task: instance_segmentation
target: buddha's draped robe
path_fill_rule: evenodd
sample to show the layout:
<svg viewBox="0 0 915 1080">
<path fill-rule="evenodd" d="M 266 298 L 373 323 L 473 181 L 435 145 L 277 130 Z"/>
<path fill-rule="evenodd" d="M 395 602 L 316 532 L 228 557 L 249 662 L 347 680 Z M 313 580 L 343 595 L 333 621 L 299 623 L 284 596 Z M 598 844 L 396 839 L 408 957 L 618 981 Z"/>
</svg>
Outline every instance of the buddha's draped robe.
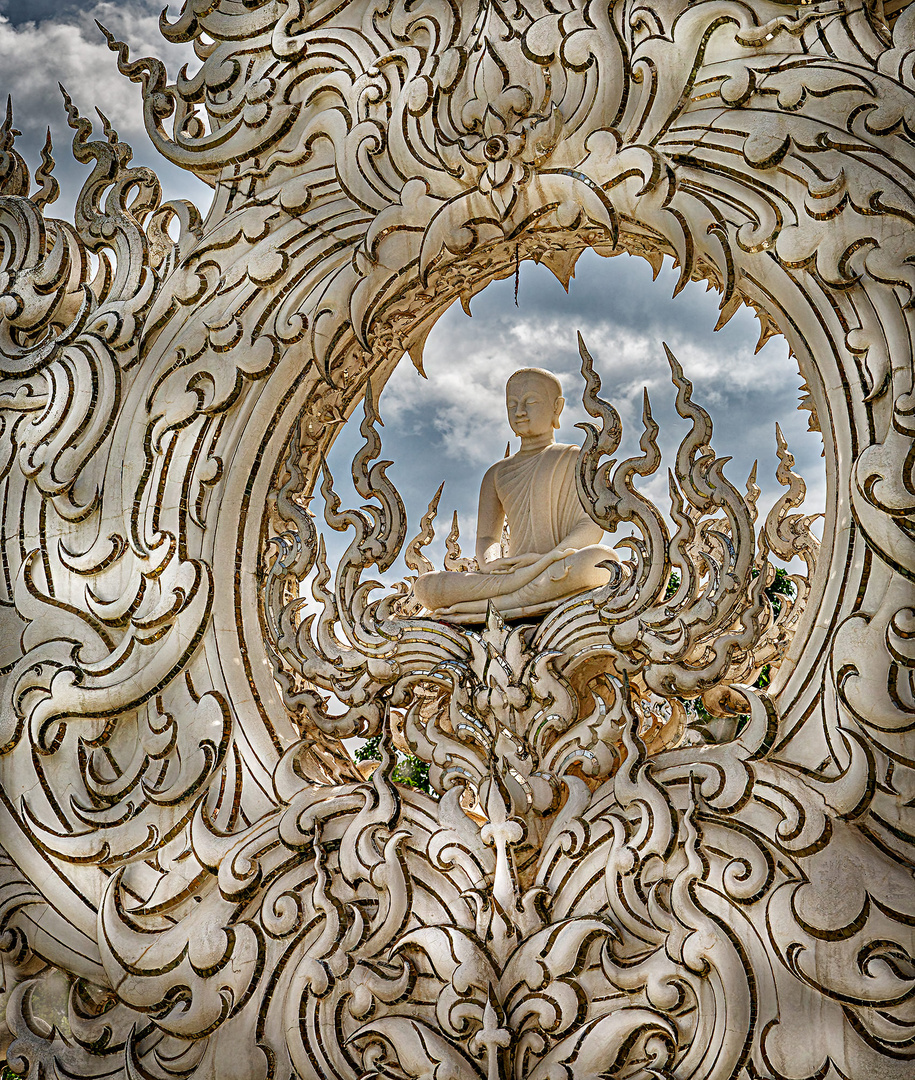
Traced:
<svg viewBox="0 0 915 1080">
<path fill-rule="evenodd" d="M 555 548 L 579 525 L 590 520 L 581 503 L 577 490 L 575 473 L 579 450 L 578 446 L 553 444 L 536 453 L 526 455 L 518 454 L 499 463 L 495 478 L 496 492 L 505 511 L 509 527 L 509 554 L 516 555 L 532 553 L 544 554 Z M 600 541 L 602 533 L 600 527 L 594 524 L 594 542 Z"/>
</svg>

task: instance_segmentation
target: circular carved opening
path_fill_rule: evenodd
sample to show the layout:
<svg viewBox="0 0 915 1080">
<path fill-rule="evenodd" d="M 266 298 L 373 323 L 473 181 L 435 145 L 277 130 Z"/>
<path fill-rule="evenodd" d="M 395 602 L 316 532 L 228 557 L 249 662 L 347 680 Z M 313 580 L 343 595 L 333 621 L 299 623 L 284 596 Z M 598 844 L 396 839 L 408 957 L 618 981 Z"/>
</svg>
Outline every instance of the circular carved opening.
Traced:
<svg viewBox="0 0 915 1080">
<path fill-rule="evenodd" d="M 668 343 L 695 387 L 695 398 L 708 410 L 715 425 L 714 446 L 719 455 L 731 457 L 725 473 L 741 490 L 758 458 L 759 512 L 763 518 L 784 489 L 776 480 L 776 421 L 808 487 L 805 513 L 822 513 L 826 502 L 826 481 L 817 419 L 784 339 L 743 306 L 726 325 L 712 332 L 719 317 L 717 294 L 692 281 L 674 298 L 678 273 L 667 263 L 654 280 L 649 264 L 637 258 L 604 259 L 589 250 L 579 260 L 568 294 L 544 266 L 521 264 L 516 308 L 514 277 L 491 283 L 469 303 L 472 319 L 456 302 L 440 317 L 424 346 L 422 378 L 405 356 L 389 378 L 379 399 L 384 457 L 394 459 L 389 472 L 405 501 L 412 535 L 439 484 L 445 482 L 436 523 L 436 536 L 426 553 L 440 566 L 453 510 L 458 512 L 463 553 L 472 557 L 480 482 L 487 467 L 518 445 L 505 416 L 505 381 L 514 369 L 529 366 L 549 368 L 561 378 L 566 403 L 556 441 L 581 443 L 580 423 L 589 419 L 581 402 L 583 384 L 575 333 L 581 332 L 603 381 L 602 393 L 620 412 L 624 427 L 621 456 L 637 452 L 642 430 L 643 389 L 648 391 L 652 413 L 659 424 L 663 464 L 642 488 L 661 505 L 685 421 L 677 415 L 674 388 L 662 343 Z M 358 407 L 335 441 L 327 461 L 344 493 L 351 462 L 361 442 Z M 345 549 L 347 538 L 333 533 L 327 538 L 331 560 Z M 607 540 L 613 544 L 631 531 L 623 525 Z M 405 571 L 401 560 L 388 577 Z"/>
<path fill-rule="evenodd" d="M 759 544 L 742 573 L 763 576 L 775 617 L 792 608 L 774 596 L 799 597 L 791 621 L 778 624 L 777 641 L 761 661 L 751 648 L 744 671 L 661 695 L 673 704 L 701 696 L 702 738 L 733 738 L 735 713 L 746 709 L 727 689 L 733 681 L 768 686 L 795 633 L 810 586 L 818 541 L 805 530 L 807 548 L 778 544 L 778 526 L 803 500 L 804 484 L 797 475 L 792 450 L 814 484 L 805 512 L 819 514 L 826 498 L 819 436 L 807 431 L 809 417 L 795 412 L 799 375 L 791 369 L 785 343 L 762 317 L 760 331 L 746 307 L 713 336 L 717 305 L 692 282 L 673 302 L 663 298 L 677 280 L 673 269 L 662 268 L 657 284 L 641 260 L 603 261 L 589 251 L 580 265 L 580 282 L 568 298 L 544 270 L 531 267 L 524 274 L 491 286 L 475 302 L 476 321 L 452 307 L 426 342 L 425 363 L 431 378 L 425 382 L 405 363 L 395 370 L 382 394 L 378 384 L 336 441 L 322 488 L 327 525 L 327 565 L 317 571 L 340 582 L 351 572 L 334 569 L 352 561 L 351 535 L 338 508 L 376 497 L 397 517 L 390 495 L 379 495 L 366 462 L 379 457 L 394 461 L 380 487 L 390 480 L 407 502 L 402 559 L 393 562 L 397 526 L 375 525 L 379 538 L 363 550 L 384 572 L 384 584 L 406 600 L 395 609 L 405 619 L 420 614 L 421 590 L 409 591 L 418 574 L 455 571 L 474 571 L 477 493 L 486 468 L 519 448 L 505 419 L 506 379 L 519 367 L 547 367 L 561 378 L 567 406 L 557 440 L 581 445 L 578 427 L 589 419 L 581 400 L 585 373 L 574 336 L 579 329 L 596 360 L 605 396 L 615 405 L 625 433 L 614 460 L 634 462 L 627 481 L 664 521 L 669 538 L 684 528 L 682 495 L 700 474 L 710 480 L 710 461 L 726 473 L 731 495 L 712 505 L 712 518 L 732 496 L 746 511 L 749 531 L 741 541 L 734 517 L 704 521 L 700 510 L 689 528 L 699 537 L 716 537 L 692 586 L 702 595 L 716 577 L 733 573 L 728 567 L 741 546 Z M 603 543 L 615 548 L 630 577 L 658 556 L 667 567 L 658 597 L 673 610 L 683 570 L 652 545 L 631 506 L 607 525 Z M 519 610 L 506 608 L 506 620 L 545 616 L 557 606 L 538 602 Z M 691 437 L 705 466 L 684 464 L 683 450 Z M 696 415 L 690 402 L 709 411 L 701 440 L 696 438 Z M 714 633 L 730 634 L 743 617 L 735 611 Z M 510 535 L 503 532 L 503 558 L 515 556 Z M 432 606 L 433 617 L 454 621 L 455 614 Z M 765 550 L 788 567 L 766 566 Z M 383 432 L 368 421 L 378 411 L 385 426 Z M 433 542 L 433 520 L 438 512 L 438 540 Z M 360 500 L 347 481 L 351 468 Z M 432 496 L 443 477 L 447 491 Z M 370 459 L 363 449 L 374 442 Z"/>
<path fill-rule="evenodd" d="M 496 161 L 500 160 L 506 156 L 508 152 L 507 140 L 500 136 L 488 138 L 483 147 L 485 157 L 491 161 Z"/>
</svg>

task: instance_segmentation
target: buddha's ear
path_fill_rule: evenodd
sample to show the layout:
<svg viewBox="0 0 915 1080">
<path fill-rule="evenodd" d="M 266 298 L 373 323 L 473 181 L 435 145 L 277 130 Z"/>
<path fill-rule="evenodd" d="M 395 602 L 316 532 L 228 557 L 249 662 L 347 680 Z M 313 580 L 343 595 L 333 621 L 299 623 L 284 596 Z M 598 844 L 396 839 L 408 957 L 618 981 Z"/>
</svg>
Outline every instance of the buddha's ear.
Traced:
<svg viewBox="0 0 915 1080">
<path fill-rule="evenodd" d="M 560 425 L 560 416 L 565 404 L 565 399 L 561 395 L 556 398 L 554 409 L 552 425 L 554 429 L 559 429 Z"/>
</svg>

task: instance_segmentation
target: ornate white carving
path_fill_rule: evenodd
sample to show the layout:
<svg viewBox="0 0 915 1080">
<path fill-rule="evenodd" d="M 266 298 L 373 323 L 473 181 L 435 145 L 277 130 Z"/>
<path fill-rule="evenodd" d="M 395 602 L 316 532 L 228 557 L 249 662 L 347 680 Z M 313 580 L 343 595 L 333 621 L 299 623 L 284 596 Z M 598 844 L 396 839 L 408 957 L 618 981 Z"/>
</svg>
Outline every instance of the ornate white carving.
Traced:
<svg viewBox="0 0 915 1080">
<path fill-rule="evenodd" d="M 3 635 L 0 639 L 0 947 L 24 979 L 44 961 L 73 974 L 68 1029 L 43 1027 L 27 980 L 10 997 L 11 1066 L 34 1077 L 473 1077 L 551 1080 L 561 1077 L 911 1077 L 915 1055 L 915 864 L 913 379 L 915 8 L 895 3 L 680 0 L 458 5 L 439 0 L 245 4 L 189 0 L 165 36 L 195 43 L 202 67 L 169 85 L 163 66 L 111 40 L 123 73 L 142 86 L 148 132 L 162 153 L 215 186 L 206 220 L 187 202 L 161 203 L 158 183 L 103 120 L 101 139 L 68 101 L 76 158 L 93 166 L 71 224 L 46 216 L 56 192 L 47 151 L 34 195 L 8 119 L 0 132 L 0 479 Z M 634 520 L 642 540 L 609 587 L 565 603 L 536 626 L 463 630 L 412 617 L 401 590 L 374 603 L 360 574 L 389 567 L 407 537 L 403 506 L 385 475 L 369 392 L 355 485 L 374 509 L 342 511 L 326 474 L 327 524 L 353 532 L 333 585 L 306 505 L 335 428 L 408 350 L 416 363 L 438 314 L 528 258 L 543 261 L 564 281 L 585 247 L 677 259 L 684 281 L 706 277 L 722 291 L 722 321 L 745 302 L 791 343 L 824 441 L 829 497 L 821 550 L 815 551 L 788 449 L 780 444 L 782 499 L 762 527 L 709 448 L 710 423 L 673 362 L 680 412 L 692 422 L 673 472 L 674 535 L 631 483 L 658 465 L 648 410 L 640 457 L 609 467 L 619 427 L 585 358 L 586 402 L 595 421 L 580 461 L 580 488 L 598 521 Z M 808 560 L 796 603 L 773 621 L 763 596 L 766 552 Z M 392 782 L 392 744 L 408 746 L 429 762 L 437 800 Z M 386 732 L 382 765 L 366 782 L 339 744 L 342 732 Z M 703 694 L 722 737 L 677 741 L 679 696 Z M 322 613 L 309 624 L 288 601 L 314 559 Z M 780 661 L 770 688 L 732 692 Z M 474 788 L 484 821 L 461 808 L 462 785 Z M 326 710 L 322 686 L 347 706 L 342 718 Z M 431 515 L 410 554 L 417 572 Z M 677 594 L 665 596 L 671 565 L 681 572 Z"/>
</svg>

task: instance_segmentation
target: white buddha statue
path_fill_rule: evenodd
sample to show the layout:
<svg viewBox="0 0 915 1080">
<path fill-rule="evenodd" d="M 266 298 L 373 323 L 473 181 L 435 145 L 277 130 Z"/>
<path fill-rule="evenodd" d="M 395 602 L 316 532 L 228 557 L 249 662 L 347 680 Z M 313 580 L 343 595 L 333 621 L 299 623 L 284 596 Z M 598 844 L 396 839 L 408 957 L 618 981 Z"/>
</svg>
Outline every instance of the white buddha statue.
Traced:
<svg viewBox="0 0 915 1080">
<path fill-rule="evenodd" d="M 434 572 L 421 575 L 414 584 L 413 595 L 432 615 L 457 622 L 481 622 L 490 602 L 503 617 L 511 618 L 540 613 L 562 600 L 608 583 L 611 572 L 600 563 L 619 560 L 614 550 L 600 544 L 604 530 L 590 518 L 580 500 L 575 480 L 579 446 L 555 443 L 554 433 L 565 403 L 560 382 L 554 374 L 539 368 L 524 368 L 511 375 L 506 386 L 506 402 L 510 427 L 522 439 L 519 451 L 492 466 L 483 477 L 479 502 L 476 549 L 479 572 Z M 503 558 L 501 542 L 506 519 L 509 527 L 509 554 Z"/>
</svg>

